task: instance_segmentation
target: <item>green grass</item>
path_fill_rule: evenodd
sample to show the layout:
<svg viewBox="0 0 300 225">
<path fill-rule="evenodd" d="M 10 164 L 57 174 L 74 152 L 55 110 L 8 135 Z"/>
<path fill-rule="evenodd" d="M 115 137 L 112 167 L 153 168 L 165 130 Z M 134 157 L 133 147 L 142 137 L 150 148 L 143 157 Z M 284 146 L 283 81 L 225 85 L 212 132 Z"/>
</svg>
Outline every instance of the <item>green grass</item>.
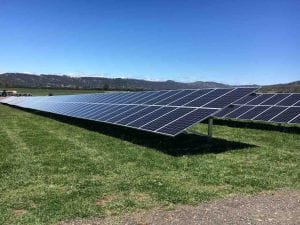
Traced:
<svg viewBox="0 0 300 225">
<path fill-rule="evenodd" d="M 100 92 L 102 91 L 90 90 L 82 90 L 64 89 L 56 89 L 38 88 L 1 88 L 0 86 L 0 91 L 5 90 L 3 89 L 10 90 L 15 90 L 19 93 L 23 94 L 26 93 L 30 93 L 34 96 L 42 96 L 49 95 L 49 93 L 52 93 L 54 95 L 65 95 L 76 94 L 95 93 Z"/>
<path fill-rule="evenodd" d="M 175 139 L 119 128 L 52 116 L 47 118 L 42 114 L 36 114 L 0 105 L 0 224 L 54 224 L 60 221 L 74 218 L 101 217 L 156 207 L 172 207 L 177 204 L 198 204 L 204 201 L 240 194 L 254 194 L 259 192 L 284 188 L 293 189 L 300 189 L 299 167 L 300 163 L 300 133 L 214 125 L 214 137 L 211 141 L 193 134 L 181 135 Z M 194 127 L 193 131 L 206 132 L 207 125 L 201 124 Z"/>
</svg>

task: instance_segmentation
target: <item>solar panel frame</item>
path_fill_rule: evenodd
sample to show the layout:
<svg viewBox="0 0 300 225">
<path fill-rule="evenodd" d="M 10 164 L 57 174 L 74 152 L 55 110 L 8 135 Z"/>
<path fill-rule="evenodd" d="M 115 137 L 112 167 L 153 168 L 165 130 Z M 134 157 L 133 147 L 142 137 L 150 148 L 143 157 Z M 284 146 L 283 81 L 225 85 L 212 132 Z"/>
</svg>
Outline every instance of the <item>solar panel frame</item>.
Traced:
<svg viewBox="0 0 300 225">
<path fill-rule="evenodd" d="M 294 120 L 292 118 L 288 121 L 274 121 L 276 117 L 280 115 L 285 113 L 285 111 L 289 111 L 290 106 L 291 107 L 295 108 L 295 106 L 297 111 L 299 108 L 299 115 L 300 113 L 300 93 L 268 93 L 266 94 L 257 94 L 257 96 L 251 100 L 247 101 L 239 100 L 239 102 L 243 102 L 245 104 L 236 104 L 236 102 L 233 103 L 235 110 L 231 110 L 227 107 L 215 115 L 220 118 L 235 119 L 247 120 L 252 121 L 272 122 L 283 123 L 289 123 Z M 236 110 L 245 106 L 253 106 L 253 108 L 249 107 L 247 111 L 240 115 L 229 115 Z M 243 115 L 251 114 L 251 111 L 259 109 L 257 107 L 265 107 L 265 110 L 263 110 L 256 115 L 251 118 L 245 118 Z M 248 95 L 243 99 L 251 99 Z M 254 102 L 256 98 L 261 98 L 259 100 Z M 278 99 L 275 102 L 274 99 Z M 253 102 L 259 104 L 253 104 Z M 223 113 L 227 111 L 229 113 Z M 298 115 L 295 115 L 296 119 Z M 266 99 L 262 101 L 261 99 Z"/>
<path fill-rule="evenodd" d="M 198 91 L 200 89 L 184 89 L 178 91 L 170 90 L 160 91 L 160 94 L 157 94 L 158 91 L 139 92 L 138 94 L 132 93 L 93 94 L 62 96 L 40 97 L 34 104 L 38 103 L 34 109 L 39 110 L 40 107 L 49 112 L 59 114 L 66 115 L 70 117 L 80 118 L 100 122 L 121 126 L 134 128 L 170 136 L 176 136 L 158 131 L 163 127 L 159 126 L 156 126 L 154 131 L 130 125 L 133 121 L 125 125 L 115 122 L 110 122 L 108 121 L 122 114 L 122 109 L 127 109 L 126 112 L 132 110 L 127 105 L 131 105 L 135 110 L 134 114 L 137 114 L 141 111 L 155 106 L 154 110 L 147 114 L 141 117 L 138 117 L 137 120 L 143 118 L 163 108 L 169 107 L 166 113 L 162 114 L 157 117 L 152 118 L 148 122 L 148 124 L 152 123 L 162 117 L 177 110 L 181 112 L 181 108 L 186 108 L 188 113 L 184 114 L 173 121 L 170 121 L 171 124 L 179 119 L 183 117 L 188 118 L 189 113 L 196 112 L 198 108 L 204 111 L 202 112 L 214 112 L 220 111 L 220 108 L 209 108 L 201 106 L 194 107 L 182 105 L 181 106 L 163 105 L 155 105 L 159 102 L 155 103 L 154 96 L 156 96 L 156 100 L 161 101 L 170 98 L 168 104 L 178 100 L 180 98 L 171 101 L 173 95 L 181 96 L 177 93 L 185 93 L 181 98 Z M 210 99 L 205 103 L 207 104 L 223 96 L 225 94 L 231 92 L 239 88 L 221 88 L 229 90 L 224 90 L 224 94 L 219 95 L 215 98 Z M 24 108 L 31 104 L 29 99 L 26 103 L 24 100 Z M 199 122 L 213 115 L 214 114 L 210 113 L 206 118 L 202 117 L 198 122 Z M 219 89 L 206 88 L 210 90 L 207 94 Z M 132 115 L 128 115 L 118 120 L 121 121 Z M 154 105 L 146 105 L 147 101 Z M 90 108 L 96 111 L 89 112 Z M 251 91 L 252 92 L 256 91 L 254 87 Z M 183 128 L 179 133 L 180 133 L 187 128 Z M 148 126 L 145 122 L 142 126 Z M 170 93 L 173 92 L 169 97 L 167 93 Z M 74 104 L 71 108 L 70 102 Z M 105 118 L 105 121 L 98 119 Z M 201 95 L 199 98 L 203 97 L 205 95 Z M 74 110 L 74 105 L 76 105 L 76 109 Z M 243 97 L 239 95 L 239 99 Z M 97 104 L 93 102 L 97 100 Z M 153 99 L 149 98 L 151 95 Z M 67 104 L 70 107 L 66 107 Z M 168 124 L 168 123 L 162 126 L 168 125 Z M 139 106 L 144 106 L 140 108 Z"/>
</svg>

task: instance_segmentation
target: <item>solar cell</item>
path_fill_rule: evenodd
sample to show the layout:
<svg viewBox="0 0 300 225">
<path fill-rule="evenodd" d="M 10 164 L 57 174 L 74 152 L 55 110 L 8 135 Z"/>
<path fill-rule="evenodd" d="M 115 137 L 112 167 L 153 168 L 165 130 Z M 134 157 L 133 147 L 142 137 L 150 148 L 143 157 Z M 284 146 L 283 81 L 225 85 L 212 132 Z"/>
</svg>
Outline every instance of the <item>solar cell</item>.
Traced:
<svg viewBox="0 0 300 225">
<path fill-rule="evenodd" d="M 98 120 L 106 121 L 113 117 L 114 117 L 125 111 L 130 110 L 128 109 L 132 109 L 132 106 L 130 105 L 122 105 L 124 106 L 120 106 L 117 110 L 115 110 L 111 113 L 107 113 L 103 116 L 97 119 L 100 119 Z"/>
<path fill-rule="evenodd" d="M 132 122 L 138 118 L 141 118 L 143 116 L 153 112 L 154 111 L 162 107 L 160 106 L 148 106 L 150 107 L 146 107 L 138 111 L 126 113 L 122 114 L 124 115 L 120 115 L 117 117 L 113 118 L 108 121 L 113 122 L 118 122 L 116 123 L 121 124 L 125 125 Z"/>
<path fill-rule="evenodd" d="M 258 105 L 269 99 L 275 95 L 273 94 L 261 94 L 263 95 L 259 95 L 258 97 L 247 103 L 247 105 Z"/>
<path fill-rule="evenodd" d="M 103 114 L 101 113 L 105 113 L 105 111 L 111 109 L 109 108 L 113 106 L 106 104 L 101 104 L 97 105 L 97 108 L 92 111 L 90 111 L 90 112 L 86 114 L 84 118 L 90 119 L 94 120 L 97 116 Z"/>
<path fill-rule="evenodd" d="M 269 108 L 268 106 L 256 106 L 245 113 L 239 116 L 238 118 L 241 119 L 251 119 L 255 117 L 256 116 Z"/>
<path fill-rule="evenodd" d="M 122 107 L 126 107 L 123 105 L 109 105 L 107 109 L 104 111 L 100 113 L 99 113 L 92 118 L 99 121 L 101 121 L 101 118 L 104 116 L 114 112 L 114 111 L 124 108 Z"/>
<path fill-rule="evenodd" d="M 215 114 L 215 117 L 220 117 L 220 118 L 226 115 L 235 110 L 239 107 L 241 106 L 233 105 L 229 105 L 231 106 L 226 107 L 220 111 Z"/>
<path fill-rule="evenodd" d="M 300 101 L 299 101 L 292 106 L 300 106 Z"/>
<path fill-rule="evenodd" d="M 145 104 L 149 105 L 153 105 L 157 103 L 158 102 L 165 100 L 181 92 L 180 90 L 172 90 L 174 91 L 169 91 L 165 93 L 162 95 L 155 97 L 157 98 L 152 98 L 152 99 L 144 103 Z"/>
<path fill-rule="evenodd" d="M 289 123 L 294 124 L 300 124 L 300 115 L 298 115 L 298 116 L 289 121 Z"/>
<path fill-rule="evenodd" d="M 139 100 L 134 102 L 134 104 L 143 104 L 150 100 L 151 100 L 155 98 L 160 97 L 167 93 L 169 91 L 157 91 L 159 92 L 154 92 L 150 95 L 145 98 L 139 99 Z"/>
<path fill-rule="evenodd" d="M 176 109 L 158 118 L 157 118 L 150 122 L 142 126 L 141 128 L 148 130 L 154 131 L 167 124 L 188 113 L 194 110 L 193 108 L 176 108 Z"/>
<path fill-rule="evenodd" d="M 244 96 L 245 94 L 249 93 L 249 90 L 253 90 L 253 88 L 245 88 L 241 89 L 237 89 L 227 92 L 225 95 L 221 96 L 210 102 L 205 105 L 204 106 L 204 107 L 213 108 L 222 108 L 230 104 L 235 101 L 236 101 L 240 99 L 240 96 Z"/>
<path fill-rule="evenodd" d="M 255 120 L 268 121 L 274 117 L 275 116 L 282 112 L 282 111 L 286 109 L 286 107 L 276 106 L 272 106 L 274 107 L 271 107 L 265 111 L 260 114 L 259 114 L 255 117 L 252 119 Z"/>
<path fill-rule="evenodd" d="M 216 89 L 207 94 L 203 95 L 200 97 L 192 101 L 185 105 L 187 106 L 196 107 L 200 107 L 212 101 L 221 96 L 222 96 L 231 91 L 233 91 L 233 89 Z"/>
<path fill-rule="evenodd" d="M 270 121 L 275 122 L 282 122 L 289 123 L 300 114 L 300 94 L 296 93 L 283 93 L 273 94 L 267 93 L 269 94 L 256 94 L 256 97 L 252 94 L 245 97 L 235 102 L 234 101 L 234 106 L 227 107 L 223 109 L 219 112 L 214 115 L 217 117 L 232 118 L 250 120 Z M 297 119 L 293 122 L 296 123 Z M 242 104 L 236 104 L 240 102 Z M 254 108 L 249 108 L 252 106 Z"/>
<path fill-rule="evenodd" d="M 203 90 L 198 90 L 191 92 L 187 94 L 185 93 L 187 95 L 181 95 L 184 97 L 179 98 L 176 100 L 170 103 L 170 105 L 175 106 L 182 106 L 192 101 L 197 98 L 202 96 L 214 90 L 215 89 L 201 89 Z"/>
<path fill-rule="evenodd" d="M 290 95 L 291 94 L 277 94 L 275 95 L 269 99 L 267 100 L 262 103 L 264 105 L 276 105 L 276 104 L 284 99 Z"/>
<path fill-rule="evenodd" d="M 205 109 L 199 108 L 201 109 L 197 109 L 186 115 L 177 119 L 174 121 L 168 124 L 157 130 L 157 132 L 162 133 L 167 133 L 172 135 L 176 135 L 182 131 L 182 129 L 185 129 L 191 126 L 191 125 L 206 119 L 214 113 L 218 111 L 219 110 L 213 109 Z"/>
<path fill-rule="evenodd" d="M 109 119 L 108 122 L 116 123 L 119 124 L 123 124 L 119 122 L 121 120 L 142 110 L 148 107 L 146 106 L 136 105 L 136 106 L 132 108 L 127 111 L 125 111 L 122 113 L 116 116 Z M 135 117 L 136 120 L 139 117 Z"/>
<path fill-rule="evenodd" d="M 299 110 L 300 108 L 298 107 L 290 107 L 288 108 L 270 120 L 270 121 L 275 122 L 286 122 L 286 123 L 293 119 L 294 118 L 299 115 L 300 111 Z"/>
<path fill-rule="evenodd" d="M 0 102 L 21 107 L 68 116 L 92 120 L 126 126 L 172 136 L 176 135 L 194 123 L 200 121 L 217 112 L 224 105 L 228 104 L 253 92 L 256 89 L 238 88 L 232 89 L 206 89 L 168 90 L 160 91 L 126 92 L 94 94 L 72 95 L 60 96 L 7 98 Z"/>
<path fill-rule="evenodd" d="M 253 108 L 255 107 L 253 106 L 241 106 L 239 107 L 230 113 L 224 116 L 226 118 L 236 118 L 240 116 L 248 111 Z"/>
<path fill-rule="evenodd" d="M 167 105 L 185 96 L 186 96 L 191 93 L 195 92 L 195 90 L 181 90 L 181 91 L 173 95 L 168 98 L 162 100 L 155 103 L 155 105 Z"/>
<path fill-rule="evenodd" d="M 278 103 L 277 104 L 277 105 L 284 106 L 291 106 L 298 102 L 300 99 L 300 94 L 293 94 L 291 95 L 285 99 L 281 101 Z"/>
<path fill-rule="evenodd" d="M 129 126 L 138 128 L 141 127 L 146 124 L 154 120 L 159 117 L 172 111 L 176 109 L 176 107 L 169 107 L 165 106 L 167 107 L 162 107 L 155 111 L 146 115 L 141 117 L 142 118 L 138 118 L 132 122 L 131 122 L 128 124 L 127 125 Z"/>
<path fill-rule="evenodd" d="M 253 93 L 254 94 L 247 95 L 244 97 L 234 102 L 234 104 L 241 105 L 246 104 L 246 103 L 251 101 L 259 96 L 259 94 Z"/>
</svg>

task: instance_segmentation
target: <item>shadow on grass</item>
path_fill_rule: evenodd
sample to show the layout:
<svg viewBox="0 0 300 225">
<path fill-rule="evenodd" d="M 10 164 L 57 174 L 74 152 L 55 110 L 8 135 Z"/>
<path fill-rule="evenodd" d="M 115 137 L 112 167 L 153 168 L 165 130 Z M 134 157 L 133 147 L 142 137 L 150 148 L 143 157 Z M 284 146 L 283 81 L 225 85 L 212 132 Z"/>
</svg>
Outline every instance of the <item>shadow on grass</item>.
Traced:
<svg viewBox="0 0 300 225">
<path fill-rule="evenodd" d="M 212 153 L 220 153 L 232 150 L 240 150 L 256 146 L 244 143 L 225 140 L 218 138 L 213 138 L 209 139 L 208 137 L 197 134 L 192 134 L 184 133 L 174 137 L 170 137 L 153 133 L 138 130 L 131 128 L 129 128 L 92 121 L 81 119 L 73 118 L 65 116 L 31 110 L 25 109 L 21 109 L 38 115 L 39 115 L 54 119 L 58 121 L 70 124 L 89 130 L 97 132 L 124 140 L 136 144 L 155 149 L 169 155 L 175 156 L 192 155 Z"/>
<path fill-rule="evenodd" d="M 242 128 L 253 129 L 265 130 L 282 132 L 287 133 L 293 133 L 300 134 L 300 128 L 299 126 L 286 124 L 281 123 L 259 122 L 261 121 L 244 121 L 225 119 L 220 119 L 214 118 L 214 122 L 212 122 L 216 125 L 222 125 L 232 127 Z"/>
</svg>

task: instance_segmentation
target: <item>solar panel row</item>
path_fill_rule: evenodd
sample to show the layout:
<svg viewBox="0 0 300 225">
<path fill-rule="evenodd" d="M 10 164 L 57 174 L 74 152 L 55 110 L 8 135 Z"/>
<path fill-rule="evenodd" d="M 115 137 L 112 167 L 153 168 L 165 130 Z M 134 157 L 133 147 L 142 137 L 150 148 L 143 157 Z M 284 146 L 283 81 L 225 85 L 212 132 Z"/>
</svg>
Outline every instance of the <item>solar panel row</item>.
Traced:
<svg viewBox="0 0 300 225">
<path fill-rule="evenodd" d="M 273 122 L 281 122 L 295 124 L 299 124 L 300 116 L 300 93 L 294 93 L 291 94 L 287 93 L 281 93 L 279 94 L 252 94 L 241 99 L 233 103 L 233 105 L 227 107 L 215 114 L 216 117 L 246 120 L 253 120 Z"/>
<path fill-rule="evenodd" d="M 32 109 L 73 117 L 91 120 L 129 127 L 152 132 L 173 136 L 177 135 L 195 123 L 202 121 L 211 116 L 222 108 L 241 98 L 254 92 L 256 88 L 225 88 L 223 89 L 201 89 L 175 90 L 136 92 L 126 92 L 95 94 L 74 95 L 64 96 L 30 97 L 7 98 L 1 102 L 24 108 Z"/>
</svg>

